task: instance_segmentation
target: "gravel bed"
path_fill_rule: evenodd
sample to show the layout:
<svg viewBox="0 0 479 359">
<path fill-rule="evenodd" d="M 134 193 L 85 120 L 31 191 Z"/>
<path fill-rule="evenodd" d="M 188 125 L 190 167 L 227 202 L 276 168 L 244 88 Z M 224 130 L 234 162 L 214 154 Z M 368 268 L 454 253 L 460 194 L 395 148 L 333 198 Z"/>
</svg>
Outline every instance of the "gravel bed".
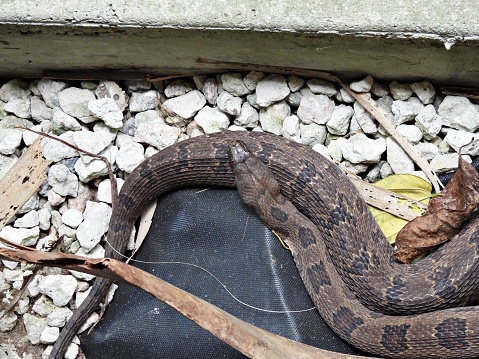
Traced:
<svg viewBox="0 0 479 359">
<path fill-rule="evenodd" d="M 141 161 L 168 146 L 188 138 L 224 130 L 245 131 L 267 131 L 303 143 L 372 182 L 394 173 L 421 173 L 398 145 L 349 94 L 336 85 L 323 80 L 251 72 L 246 74 L 228 73 L 214 76 L 199 76 L 151 83 L 147 81 L 78 81 L 66 82 L 42 79 L 28 82 L 17 78 L 0 85 L 0 179 L 38 136 L 12 127 L 20 125 L 56 135 L 80 148 L 109 158 L 114 166 L 119 185 Z M 96 257 L 104 256 L 102 239 L 106 233 L 111 212 L 110 188 L 104 163 L 48 139 L 42 139 L 44 156 L 53 161 L 48 171 L 48 179 L 8 225 L 0 231 L 0 235 L 23 245 L 39 248 L 51 246 L 59 236 L 65 236 L 59 247 L 66 252 Z M 478 155 L 479 106 L 465 97 L 445 96 L 437 92 L 429 81 L 410 83 L 378 83 L 368 76 L 349 85 L 357 92 L 369 92 L 401 134 L 417 147 L 437 173 L 445 172 L 457 167 L 459 147 L 467 159 Z M 29 285 L 25 296 L 17 303 L 14 312 L 0 319 L 0 358 L 44 358 L 72 312 L 86 296 L 93 279 L 90 275 L 44 267 Z M 3 260 L 0 275 L 0 292 L 4 305 L 17 292 L 28 267 Z M 77 341 L 70 346 L 67 358 L 81 357 Z"/>
</svg>

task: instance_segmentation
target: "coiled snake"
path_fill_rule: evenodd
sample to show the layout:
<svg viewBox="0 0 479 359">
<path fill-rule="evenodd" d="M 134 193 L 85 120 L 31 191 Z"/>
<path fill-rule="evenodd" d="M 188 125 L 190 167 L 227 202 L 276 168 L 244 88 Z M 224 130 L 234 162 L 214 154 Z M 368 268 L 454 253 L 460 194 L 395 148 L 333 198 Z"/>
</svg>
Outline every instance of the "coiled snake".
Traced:
<svg viewBox="0 0 479 359">
<path fill-rule="evenodd" d="M 371 216 L 365 203 L 351 183 L 336 166 L 306 146 L 267 133 L 226 131 L 222 133 L 199 137 L 181 142 L 162 151 L 141 163 L 128 177 L 114 206 L 107 241 L 123 253 L 135 221 L 148 204 L 167 191 L 186 186 L 205 185 L 235 186 L 235 178 L 228 153 L 231 144 L 233 154 L 237 153 L 240 164 L 234 168 L 238 171 L 250 162 L 248 150 L 267 165 L 278 181 L 282 195 L 277 192 L 277 185 L 266 184 L 270 189 L 261 189 L 252 200 L 242 197 L 247 204 L 253 205 L 265 200 L 267 211 L 255 207 L 264 222 L 287 239 L 304 283 L 318 310 L 330 327 L 344 339 L 362 350 L 385 357 L 404 358 L 479 358 L 479 310 L 474 307 L 443 309 L 449 305 L 467 305 L 479 286 L 474 277 L 479 265 L 479 229 L 474 219 L 458 236 L 435 253 L 417 264 L 408 266 L 397 264 L 392 255 L 392 250 Z M 104 298 L 108 288 L 108 280 L 97 279 L 89 295 L 64 328 L 51 353 L 50 358 L 59 359 L 79 327 Z M 118 258 L 117 254 L 107 245 L 106 256 Z M 408 315 L 396 316 L 387 315 L 395 311 Z M 247 172 L 240 180 L 249 178 Z M 244 144 L 246 151 L 238 143 Z"/>
</svg>

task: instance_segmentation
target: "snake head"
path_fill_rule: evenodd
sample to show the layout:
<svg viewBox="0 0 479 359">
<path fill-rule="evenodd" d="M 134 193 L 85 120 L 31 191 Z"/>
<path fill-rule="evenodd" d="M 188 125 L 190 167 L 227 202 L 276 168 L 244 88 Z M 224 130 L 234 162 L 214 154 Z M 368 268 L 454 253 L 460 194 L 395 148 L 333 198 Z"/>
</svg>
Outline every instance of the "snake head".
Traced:
<svg viewBox="0 0 479 359">
<path fill-rule="evenodd" d="M 255 208 L 257 205 L 260 197 L 264 197 L 267 192 L 269 196 L 277 197 L 280 191 L 279 184 L 268 166 L 262 162 L 248 150 L 245 144 L 240 141 L 233 141 L 229 146 L 228 152 L 232 165 L 233 171 L 235 175 L 237 188 L 244 203 Z"/>
</svg>

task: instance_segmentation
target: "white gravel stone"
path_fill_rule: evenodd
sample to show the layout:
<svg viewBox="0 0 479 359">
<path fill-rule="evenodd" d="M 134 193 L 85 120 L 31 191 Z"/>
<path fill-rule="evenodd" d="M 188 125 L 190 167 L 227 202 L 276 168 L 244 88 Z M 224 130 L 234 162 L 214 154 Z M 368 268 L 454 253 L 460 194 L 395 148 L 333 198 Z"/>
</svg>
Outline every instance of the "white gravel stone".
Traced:
<svg viewBox="0 0 479 359">
<path fill-rule="evenodd" d="M 71 87 L 63 90 L 58 93 L 58 98 L 59 104 L 62 110 L 66 113 L 83 121 L 83 118 L 87 118 L 91 115 L 88 106 L 88 102 L 95 100 L 95 95 L 89 90 Z"/>
<path fill-rule="evenodd" d="M 336 95 L 336 99 L 337 97 L 338 101 L 348 103 L 355 103 L 356 100 L 344 89 L 342 87 Z"/>
<path fill-rule="evenodd" d="M 413 125 L 409 125 L 403 124 L 396 127 L 397 131 L 411 143 L 413 144 L 417 144 L 422 139 L 423 135 L 420 129 Z"/>
<path fill-rule="evenodd" d="M 32 210 L 35 210 L 39 208 L 39 197 L 36 193 L 30 197 L 18 211 L 19 215 L 20 214 L 26 213 Z"/>
<path fill-rule="evenodd" d="M 256 99 L 256 93 L 254 93 L 246 96 L 247 102 L 256 109 L 258 109 L 261 107 L 257 104 Z"/>
<path fill-rule="evenodd" d="M 76 359 L 79 353 L 79 347 L 77 344 L 73 343 L 71 343 L 68 347 L 68 348 L 65 354 L 65 359 Z"/>
<path fill-rule="evenodd" d="M 88 200 L 84 214 L 84 221 L 78 226 L 76 236 L 83 248 L 87 251 L 89 251 L 95 247 L 100 241 L 102 236 L 107 232 L 112 210 L 108 204 L 101 202 L 98 203 L 89 201 Z"/>
<path fill-rule="evenodd" d="M 434 100 L 436 94 L 435 90 L 433 86 L 429 81 L 425 80 L 424 81 L 412 83 L 410 86 L 411 88 L 421 101 L 424 105 L 432 104 Z"/>
<path fill-rule="evenodd" d="M 391 121 L 392 124 L 394 124 L 394 116 L 392 112 L 392 105 L 395 101 L 390 97 L 386 95 L 380 98 L 376 101 L 377 106 L 382 109 L 385 113 L 387 118 Z"/>
<path fill-rule="evenodd" d="M 180 96 L 185 94 L 194 89 L 193 85 L 190 81 L 183 79 L 179 79 L 172 82 L 165 87 L 164 92 L 165 96 L 168 98 Z"/>
<path fill-rule="evenodd" d="M 255 71 L 251 71 L 244 77 L 243 81 L 245 85 L 250 91 L 254 91 L 255 90 L 258 83 L 260 81 L 265 78 L 265 74 L 262 72 Z"/>
<path fill-rule="evenodd" d="M 79 329 L 78 334 L 79 334 L 87 330 L 92 326 L 97 323 L 100 319 L 100 315 L 95 312 L 94 312 Z M 81 295 L 84 293 L 77 293 Z"/>
<path fill-rule="evenodd" d="M 244 102 L 241 107 L 241 110 L 239 116 L 235 118 L 234 122 L 236 125 L 248 128 L 253 128 L 257 126 L 259 121 L 259 116 L 258 111 L 247 102 Z"/>
<path fill-rule="evenodd" d="M 377 125 L 372 118 L 370 114 L 366 111 L 362 105 L 357 102 L 354 102 L 353 109 L 354 107 L 354 113 L 353 118 L 358 124 L 364 133 L 369 134 L 373 134 L 377 133 L 378 130 Z"/>
<path fill-rule="evenodd" d="M 374 82 L 374 80 L 372 76 L 368 75 L 364 79 L 350 83 L 350 89 L 354 91 L 360 93 L 364 93 L 370 91 L 371 87 Z"/>
<path fill-rule="evenodd" d="M 369 165 L 365 164 L 355 164 L 345 160 L 344 162 L 340 163 L 340 166 L 344 168 L 349 172 L 355 174 L 359 174 L 364 172 L 367 171 Z"/>
<path fill-rule="evenodd" d="M 281 101 L 270 106 L 266 108 L 260 108 L 259 118 L 261 126 L 264 131 L 273 133 L 278 135 L 282 133 L 283 123 L 286 117 L 290 116 L 291 110 L 289 106 L 285 101 Z"/>
<path fill-rule="evenodd" d="M 394 121 L 397 126 L 405 122 L 414 121 L 415 117 L 420 113 L 424 106 L 419 99 L 415 97 L 412 97 L 405 101 L 399 100 L 395 100 L 392 105 L 391 110 L 394 115 Z"/>
<path fill-rule="evenodd" d="M 207 78 L 207 75 L 193 75 L 193 81 L 197 89 L 201 91 Z"/>
<path fill-rule="evenodd" d="M 240 97 L 236 97 L 230 94 L 226 91 L 223 91 L 219 96 L 217 99 L 217 104 L 218 108 L 224 112 L 229 114 L 235 116 L 239 115 L 241 111 L 242 101 Z"/>
<path fill-rule="evenodd" d="M 136 166 L 142 162 L 145 158 L 144 149 L 142 145 L 133 141 L 129 143 L 122 146 L 119 150 L 116 157 L 116 163 L 118 168 L 130 174 Z M 162 125 L 161 127 L 155 129 L 156 131 L 152 132 L 150 136 L 154 136 L 157 132 L 163 141 L 165 136 L 167 132 L 170 128 L 173 135 L 169 142 L 174 143 L 179 135 L 180 129 L 166 125 Z M 160 137 L 156 137 L 156 146 L 162 147 L 165 143 L 157 144 Z"/>
<path fill-rule="evenodd" d="M 100 132 L 81 131 L 77 131 L 73 133 L 73 140 L 75 145 L 79 148 L 85 151 L 95 154 L 99 154 L 107 148 L 111 143 L 111 137 L 107 134 Z M 94 160 L 95 158 L 80 152 L 80 156 L 85 163 L 88 163 Z"/>
<path fill-rule="evenodd" d="M 123 113 L 118 107 L 114 99 L 110 98 L 103 98 L 96 100 L 94 100 L 88 103 L 88 108 L 92 114 L 104 121 L 107 126 L 113 128 L 121 128 L 123 125 Z"/>
<path fill-rule="evenodd" d="M 111 186 L 109 178 L 102 181 L 101 181 L 98 187 L 97 197 L 99 201 L 100 201 L 111 204 L 112 203 L 111 194 Z M 120 191 L 124 183 L 124 180 L 120 178 L 116 178 L 118 192 Z"/>
<path fill-rule="evenodd" d="M 406 153 L 397 143 L 391 136 L 386 139 L 387 147 L 387 161 L 391 167 L 395 174 L 406 174 L 414 172 L 414 163 Z"/>
<path fill-rule="evenodd" d="M 181 132 L 179 128 L 165 124 L 163 120 L 157 115 L 155 111 L 147 111 L 142 113 L 138 113 L 135 118 L 137 129 L 135 133 L 135 137 L 138 141 L 147 143 L 159 149 L 162 149 L 176 142 Z M 131 149 L 135 151 L 134 154 L 135 154 L 134 158 L 137 163 L 141 162 L 140 148 L 136 145 L 130 145 Z M 127 163 L 123 163 L 127 159 L 122 159 L 122 165 L 127 165 Z M 197 90 L 195 90 L 183 96 L 187 96 Z M 122 156 L 126 153 L 126 149 L 122 151 Z M 131 161 L 127 167 L 130 168 L 132 164 Z M 144 150 L 141 148 L 142 155 L 144 155 Z"/>
<path fill-rule="evenodd" d="M 446 142 L 457 152 L 461 151 L 461 154 L 466 155 L 470 155 L 475 156 L 479 155 L 479 134 L 472 134 L 468 132 L 464 131 L 450 130 L 445 137 L 444 140 Z"/>
<path fill-rule="evenodd" d="M 304 79 L 300 77 L 296 76 L 289 76 L 288 79 L 288 85 L 291 91 L 292 92 L 296 92 L 300 90 L 303 87 L 304 83 Z"/>
<path fill-rule="evenodd" d="M 30 101 L 31 109 L 31 115 L 33 120 L 40 122 L 51 119 L 52 114 L 51 113 L 51 108 L 48 107 L 42 99 L 36 96 L 33 96 Z"/>
<path fill-rule="evenodd" d="M 301 100 L 303 96 L 301 92 L 291 92 L 286 98 L 287 103 L 294 107 L 299 107 Z"/>
<path fill-rule="evenodd" d="M 26 146 L 29 146 L 40 136 L 30 131 L 24 131 L 22 137 L 23 141 Z M 36 125 L 30 128 L 33 130 L 36 131 L 42 131 L 42 126 L 40 125 Z M 0 167 L 1 169 L 1 164 L 0 163 Z"/>
<path fill-rule="evenodd" d="M 22 131 L 17 129 L 7 128 L 0 128 L 0 154 L 6 155 L 10 155 L 14 153 L 16 149 L 20 146 L 22 138 Z"/>
<path fill-rule="evenodd" d="M 195 117 L 195 121 L 203 130 L 207 134 L 221 131 L 229 127 L 230 122 L 228 116 L 216 107 L 212 108 L 208 106 L 203 107 Z"/>
<path fill-rule="evenodd" d="M 51 216 L 50 212 L 48 208 L 43 208 L 38 211 L 39 221 L 39 225 L 41 230 L 47 231 L 50 227 L 50 220 Z"/>
<path fill-rule="evenodd" d="M 102 134 L 105 138 L 108 138 L 110 143 L 112 143 L 116 138 L 118 134 L 118 129 L 111 128 L 104 123 L 102 122 L 97 122 L 93 127 L 93 132 L 96 133 Z"/>
<path fill-rule="evenodd" d="M 23 320 L 27 334 L 27 338 L 32 344 L 36 344 L 40 343 L 41 334 L 46 326 L 46 318 L 41 318 L 37 316 L 27 313 L 23 315 Z"/>
<path fill-rule="evenodd" d="M 40 92 L 43 99 L 48 107 L 52 108 L 55 106 L 60 106 L 58 96 L 59 92 L 68 87 L 68 84 L 64 82 L 46 79 L 40 79 L 38 82 L 37 87 Z"/>
<path fill-rule="evenodd" d="M 31 115 L 31 105 L 30 98 L 12 98 L 5 104 L 4 109 L 6 111 L 12 113 L 17 116 L 21 118 L 29 118 Z"/>
<path fill-rule="evenodd" d="M 52 344 L 58 339 L 60 331 L 58 327 L 51 327 L 47 325 L 42 332 L 40 338 L 40 342 L 43 344 Z"/>
<path fill-rule="evenodd" d="M 446 141 L 442 140 L 438 145 L 438 147 L 440 151 L 441 154 L 445 154 L 451 151 L 451 147 L 449 145 Z"/>
<path fill-rule="evenodd" d="M 312 149 L 320 154 L 325 157 L 331 160 L 331 156 L 329 155 L 329 151 L 327 147 L 320 143 L 316 143 L 312 148 Z"/>
<path fill-rule="evenodd" d="M 2 260 L 2 262 L 6 268 L 13 270 L 17 268 L 19 263 L 14 261 L 12 261 Z M 3 284 L 7 282 L 4 281 L 3 273 L 2 272 L 2 276 L 0 279 L 0 287 L 3 287 Z"/>
<path fill-rule="evenodd" d="M 338 92 L 333 84 L 327 81 L 320 79 L 314 78 L 307 81 L 307 85 L 313 94 L 320 94 L 325 95 L 329 97 L 333 96 Z"/>
<path fill-rule="evenodd" d="M 287 84 L 287 80 L 284 76 L 272 74 L 259 81 L 256 87 L 256 100 L 257 104 L 261 107 L 267 107 L 271 105 L 284 99 L 291 92 Z"/>
<path fill-rule="evenodd" d="M 243 96 L 252 92 L 246 86 L 243 80 L 243 75 L 239 73 L 228 73 L 226 74 L 222 74 L 221 77 L 222 86 L 224 90 L 228 92 L 234 96 Z"/>
<path fill-rule="evenodd" d="M 335 106 L 333 101 L 324 95 L 317 95 L 307 94 L 303 93 L 303 96 L 301 100 L 300 105 L 296 113 L 303 123 L 308 124 L 315 123 L 320 124 L 326 124 L 330 120 Z"/>
<path fill-rule="evenodd" d="M 39 216 L 37 211 L 33 210 L 28 212 L 21 217 L 15 220 L 14 225 L 14 227 L 21 228 L 32 228 L 39 225 Z"/>
<path fill-rule="evenodd" d="M 151 89 L 151 87 L 152 83 L 149 81 L 145 79 L 133 79 L 131 80 L 125 80 L 125 84 L 129 93 L 136 91 L 146 91 Z"/>
<path fill-rule="evenodd" d="M 439 149 L 437 146 L 429 142 L 421 142 L 416 145 L 416 147 L 420 152 L 422 157 L 429 161 L 430 161 L 436 156 L 440 154 Z"/>
<path fill-rule="evenodd" d="M 455 129 L 473 132 L 479 128 L 479 109 L 471 103 L 468 98 L 456 96 L 446 96 L 440 105 L 439 104 L 438 112 L 445 126 L 451 127 Z"/>
<path fill-rule="evenodd" d="M 15 314 L 11 312 L 6 314 L 5 314 L 3 310 L 0 313 L 1 318 L 0 319 L 0 332 L 7 332 L 11 330 L 16 326 L 18 318 Z M 1 343 L 0 345 L 0 358 L 10 359 L 14 359 L 10 356 L 2 357 Z"/>
<path fill-rule="evenodd" d="M 282 132 L 282 136 L 286 138 L 290 139 L 296 142 L 301 143 L 300 122 L 299 118 L 295 115 L 292 115 L 285 118 L 283 123 Z"/>
<path fill-rule="evenodd" d="M 4 177 L 4 176 L 10 169 L 18 160 L 18 159 L 19 158 L 14 155 L 6 156 L 2 154 L 0 154 L 0 179 Z"/>
<path fill-rule="evenodd" d="M 381 166 L 380 173 L 381 178 L 385 178 L 393 174 L 394 173 L 389 163 L 387 162 L 383 162 L 385 163 Z"/>
<path fill-rule="evenodd" d="M 383 97 L 388 95 L 389 93 L 389 87 L 386 85 L 375 82 L 374 82 L 371 87 L 371 93 L 376 96 L 379 97 Z"/>
<path fill-rule="evenodd" d="M 334 161 L 338 162 L 342 161 L 343 157 L 343 152 L 342 150 L 348 141 L 345 137 L 340 137 L 336 139 L 331 141 L 330 142 L 327 146 L 329 155 L 332 159 Z"/>
<path fill-rule="evenodd" d="M 327 133 L 325 125 L 319 125 L 314 123 L 307 125 L 300 123 L 300 129 L 301 139 L 302 143 L 306 145 L 313 146 L 317 144 L 324 144 L 326 137 Z"/>
<path fill-rule="evenodd" d="M 37 297 L 40 293 L 38 289 L 38 285 L 40 281 L 44 278 L 44 276 L 40 274 L 36 274 L 27 286 L 27 288 L 28 292 L 31 297 Z M 1 273 L 0 275 L 1 277 Z"/>
<path fill-rule="evenodd" d="M 55 162 L 59 161 L 66 158 L 71 158 L 79 155 L 77 151 L 72 148 L 65 145 L 57 141 L 47 138 L 41 139 L 41 144 L 43 151 L 44 157 Z M 53 136 L 59 138 L 64 141 L 69 143 L 74 144 L 72 130 L 64 133 L 59 136 Z"/>
<path fill-rule="evenodd" d="M 437 115 L 436 111 L 433 105 L 428 105 L 422 109 L 416 117 L 416 121 L 415 123 L 418 128 L 422 131 L 426 139 L 431 139 L 436 137 L 439 133 L 442 127 L 442 121 L 441 117 Z"/>
<path fill-rule="evenodd" d="M 213 78 L 207 78 L 204 83 L 202 91 L 208 103 L 212 105 L 215 105 L 218 97 L 218 87 L 215 79 Z"/>
<path fill-rule="evenodd" d="M 385 161 L 380 161 L 369 170 L 366 176 L 366 180 L 369 182 L 373 183 L 381 179 L 380 172 L 381 167 L 384 162 Z"/>
<path fill-rule="evenodd" d="M 106 175 L 108 172 L 106 164 L 100 159 L 94 160 L 86 164 L 82 158 L 76 162 L 74 167 L 80 181 L 85 183 L 90 181 L 93 179 Z M 118 147 L 110 145 L 98 155 L 106 157 L 110 164 L 114 164 L 116 160 L 116 156 L 118 151 Z"/>
<path fill-rule="evenodd" d="M 69 308 L 65 307 L 54 307 L 52 311 L 52 312 L 47 315 L 47 324 L 51 327 L 56 327 L 60 328 L 64 326 L 68 320 L 73 314 L 73 313 Z"/>
<path fill-rule="evenodd" d="M 81 292 L 77 292 L 75 298 L 75 307 L 77 308 L 81 305 L 88 295 L 91 290 L 91 288 L 90 287 L 87 291 Z"/>
<path fill-rule="evenodd" d="M 347 133 L 354 111 L 352 107 L 346 105 L 340 104 L 334 108 L 331 118 L 326 124 L 327 130 L 328 128 L 329 133 L 336 135 L 344 135 Z"/>
<path fill-rule="evenodd" d="M 65 202 L 65 197 L 61 196 L 51 189 L 46 193 L 48 199 L 48 203 L 52 206 L 58 206 Z"/>
<path fill-rule="evenodd" d="M 82 212 L 74 208 L 70 208 L 65 211 L 62 215 L 62 222 L 68 226 L 72 228 L 77 228 L 79 225 L 83 220 L 83 216 Z"/>
<path fill-rule="evenodd" d="M 392 96 L 394 100 L 399 100 L 404 101 L 408 100 L 411 96 L 413 92 L 412 88 L 407 84 L 401 84 L 396 81 L 392 81 L 389 85 L 389 88 Z"/>
<path fill-rule="evenodd" d="M 78 180 L 75 174 L 69 171 L 65 165 L 61 164 L 56 164 L 51 166 L 48 172 L 48 183 L 52 186 L 52 190 L 58 194 L 62 196 L 71 196 L 76 197 L 78 190 Z"/>
<path fill-rule="evenodd" d="M 31 92 L 28 84 L 20 79 L 14 79 L 7 82 L 0 87 L 0 100 L 7 102 L 14 98 L 26 98 L 30 96 Z"/>
<path fill-rule="evenodd" d="M 72 298 L 74 293 L 77 286 L 77 280 L 73 276 L 69 275 L 46 275 L 41 281 L 38 286 L 39 292 L 51 298 L 56 306 L 61 307 L 67 305 Z"/>
<path fill-rule="evenodd" d="M 115 82 L 111 81 L 101 81 L 95 90 L 96 97 L 99 99 L 108 98 L 112 98 L 115 102 L 119 110 L 122 111 L 127 107 L 128 103 L 128 97 L 122 89 Z"/>
<path fill-rule="evenodd" d="M 360 133 L 352 136 L 350 138 L 344 145 L 342 149 L 342 153 L 344 158 L 355 165 L 360 163 L 365 164 L 377 163 L 380 159 L 383 152 L 386 151 L 386 142 L 383 138 L 373 139 L 368 138 L 365 134 Z"/>
<path fill-rule="evenodd" d="M 60 107 L 55 107 L 51 110 L 52 116 L 52 131 L 56 134 L 60 134 L 69 131 L 79 131 L 82 129 L 80 123 L 73 117 L 69 115 L 62 111 Z"/>
<path fill-rule="evenodd" d="M 232 131 L 247 131 L 247 129 L 243 127 L 236 125 L 232 124 L 234 125 L 229 126 L 227 130 Z"/>
<path fill-rule="evenodd" d="M 0 230 L 0 237 L 1 237 L 16 244 L 19 244 L 25 246 L 34 246 L 37 241 L 39 237 L 39 227 L 27 228 L 14 228 L 8 225 Z M 0 244 L 0 248 L 4 245 Z"/>
<path fill-rule="evenodd" d="M 206 99 L 204 95 L 197 90 L 192 90 L 186 94 L 181 96 L 166 100 L 163 104 L 163 108 L 167 111 L 176 114 L 184 119 L 189 119 L 193 117 L 199 110 L 201 110 L 206 103 Z"/>
<path fill-rule="evenodd" d="M 7 268 L 4 268 L 3 273 L 5 281 L 12 283 L 12 287 L 17 290 L 19 291 L 22 286 L 24 278 L 30 274 L 31 274 L 31 271 L 25 271 L 25 272 L 21 269 L 17 269 L 11 270 Z"/>
<path fill-rule="evenodd" d="M 130 98 L 129 104 L 129 108 L 131 112 L 140 112 L 150 110 L 155 108 L 158 104 L 158 98 L 157 93 L 154 89 L 149 91 L 141 92 L 133 92 Z"/>
<path fill-rule="evenodd" d="M 438 173 L 443 173 L 448 172 L 454 170 L 458 167 L 459 155 L 458 153 L 448 153 L 442 154 L 436 156 L 430 163 L 432 170 Z M 471 162 L 469 156 L 462 156 L 467 162 Z"/>
</svg>

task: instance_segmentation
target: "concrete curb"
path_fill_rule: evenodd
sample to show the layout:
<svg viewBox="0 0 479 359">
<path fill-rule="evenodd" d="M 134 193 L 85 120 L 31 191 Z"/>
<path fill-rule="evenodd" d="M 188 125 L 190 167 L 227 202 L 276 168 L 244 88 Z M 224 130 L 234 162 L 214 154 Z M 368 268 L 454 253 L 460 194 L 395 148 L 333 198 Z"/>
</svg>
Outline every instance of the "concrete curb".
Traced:
<svg viewBox="0 0 479 359">
<path fill-rule="evenodd" d="M 204 0 L 189 2 L 185 0 L 143 1 L 107 1 L 37 2 L 33 0 L 3 1 L 0 7 L 0 78 L 45 76 L 105 78 L 116 79 L 205 71 L 209 68 L 195 62 L 199 58 L 213 60 L 316 69 L 335 73 L 345 78 L 359 77 L 368 74 L 383 80 L 396 79 L 405 81 L 428 78 L 439 84 L 475 86 L 479 79 L 479 62 L 477 58 L 479 46 L 479 25 L 476 2 L 471 0 L 462 1 L 460 5 L 450 1 L 421 1 L 404 3 L 398 0 L 381 4 L 351 0 L 338 2 L 333 0 L 298 2 L 283 0 L 233 2 L 228 0 Z"/>
</svg>

